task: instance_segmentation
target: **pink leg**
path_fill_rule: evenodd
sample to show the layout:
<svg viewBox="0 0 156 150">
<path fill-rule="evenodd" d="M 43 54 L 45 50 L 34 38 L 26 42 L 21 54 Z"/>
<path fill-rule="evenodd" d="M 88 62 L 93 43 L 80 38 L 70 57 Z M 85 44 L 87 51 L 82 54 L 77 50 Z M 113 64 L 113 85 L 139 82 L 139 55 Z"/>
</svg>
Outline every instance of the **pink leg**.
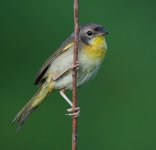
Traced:
<svg viewBox="0 0 156 150">
<path fill-rule="evenodd" d="M 67 102 L 71 107 L 72 108 L 67 109 L 68 114 L 66 114 L 66 115 L 74 117 L 78 117 L 80 113 L 80 108 L 79 107 L 75 108 L 74 107 L 74 111 L 72 107 L 73 105 L 69 98 L 65 95 L 65 91 L 63 88 L 61 91 L 60 89 L 60 94 Z"/>
</svg>

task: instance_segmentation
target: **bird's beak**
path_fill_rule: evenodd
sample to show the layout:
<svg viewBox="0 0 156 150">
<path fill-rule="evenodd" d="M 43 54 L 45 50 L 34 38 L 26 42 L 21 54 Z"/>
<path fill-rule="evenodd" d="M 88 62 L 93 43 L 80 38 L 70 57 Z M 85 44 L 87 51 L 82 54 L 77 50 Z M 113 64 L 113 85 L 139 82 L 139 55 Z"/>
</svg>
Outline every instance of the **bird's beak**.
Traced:
<svg viewBox="0 0 156 150">
<path fill-rule="evenodd" d="M 99 33 L 97 34 L 100 35 L 105 35 L 109 34 L 109 32 L 105 30 L 103 30 Z"/>
<path fill-rule="evenodd" d="M 110 33 L 108 31 L 104 31 L 104 35 L 106 35 Z"/>
<path fill-rule="evenodd" d="M 109 34 L 109 32 L 108 31 L 104 29 L 102 32 L 104 36 L 105 35 Z"/>
</svg>

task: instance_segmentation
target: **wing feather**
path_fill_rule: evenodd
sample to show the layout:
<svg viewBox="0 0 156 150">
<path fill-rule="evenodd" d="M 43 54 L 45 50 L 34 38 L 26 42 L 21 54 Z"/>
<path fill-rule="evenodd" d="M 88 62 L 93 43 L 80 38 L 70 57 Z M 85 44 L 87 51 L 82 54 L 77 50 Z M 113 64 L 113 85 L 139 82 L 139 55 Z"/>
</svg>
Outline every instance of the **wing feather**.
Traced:
<svg viewBox="0 0 156 150">
<path fill-rule="evenodd" d="M 35 81 L 35 85 L 39 84 L 42 80 L 44 75 L 47 71 L 51 63 L 60 55 L 67 50 L 72 46 L 73 46 L 74 42 L 73 43 L 74 39 L 74 35 L 72 34 L 67 40 L 63 42 L 61 46 L 50 56 L 42 66 L 36 77 Z"/>
</svg>

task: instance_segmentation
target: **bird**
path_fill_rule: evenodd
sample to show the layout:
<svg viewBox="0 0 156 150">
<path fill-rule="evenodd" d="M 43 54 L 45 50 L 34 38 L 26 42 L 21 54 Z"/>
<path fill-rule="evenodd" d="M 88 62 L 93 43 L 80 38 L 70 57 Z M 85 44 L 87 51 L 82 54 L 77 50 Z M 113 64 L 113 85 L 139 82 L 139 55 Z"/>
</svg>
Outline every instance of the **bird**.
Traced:
<svg viewBox="0 0 156 150">
<path fill-rule="evenodd" d="M 81 25 L 79 29 L 79 33 L 78 54 L 78 61 L 74 67 L 73 64 L 73 60 L 74 38 L 74 33 L 72 33 L 50 57 L 46 61 L 42 66 L 37 75 L 35 81 L 35 85 L 39 85 L 39 89 L 36 93 L 17 114 L 11 123 L 18 123 L 18 129 L 20 129 L 24 124 L 34 110 L 39 107 L 39 106 L 49 95 L 55 91 L 59 91 L 61 96 L 64 98 L 71 107 L 66 111 L 71 112 L 67 115 L 78 116 L 80 112 L 80 107 L 75 108 L 74 113 L 72 107 L 73 105 L 70 99 L 66 96 L 65 91 L 68 90 L 72 90 L 72 70 L 73 68 L 77 69 L 77 86 L 78 88 L 82 86 L 95 77 L 95 76 L 100 69 L 103 61 L 106 55 L 107 48 L 106 35 L 110 33 L 101 25 L 93 23 Z"/>
</svg>

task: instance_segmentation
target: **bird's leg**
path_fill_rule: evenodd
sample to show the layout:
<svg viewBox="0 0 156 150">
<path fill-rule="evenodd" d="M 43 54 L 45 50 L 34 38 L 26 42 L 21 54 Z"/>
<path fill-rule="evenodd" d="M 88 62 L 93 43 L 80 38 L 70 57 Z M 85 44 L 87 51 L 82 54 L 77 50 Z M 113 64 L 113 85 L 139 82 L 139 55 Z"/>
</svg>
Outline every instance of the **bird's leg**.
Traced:
<svg viewBox="0 0 156 150">
<path fill-rule="evenodd" d="M 54 78 L 53 79 L 54 81 L 58 79 L 59 78 L 68 71 L 69 71 L 71 67 L 68 67 L 67 69 L 58 75 Z"/>
<path fill-rule="evenodd" d="M 71 70 L 74 68 L 75 69 L 79 69 L 79 63 L 77 61 L 75 65 L 71 64 L 73 65 L 70 66 L 68 68 L 58 75 L 53 79 L 54 81 L 61 77 L 62 75 Z"/>
<path fill-rule="evenodd" d="M 72 107 L 73 105 L 69 98 L 65 95 L 65 90 L 63 89 L 59 91 L 61 92 L 60 93 L 62 97 L 66 100 L 68 104 Z"/>
<path fill-rule="evenodd" d="M 68 114 L 65 115 L 76 117 L 78 117 L 80 113 L 80 108 L 78 107 L 74 108 L 74 111 L 72 107 L 73 105 L 69 98 L 65 95 L 65 89 L 61 89 L 63 90 L 60 90 L 60 94 L 67 102 L 71 107 L 72 108 L 67 109 Z"/>
</svg>

